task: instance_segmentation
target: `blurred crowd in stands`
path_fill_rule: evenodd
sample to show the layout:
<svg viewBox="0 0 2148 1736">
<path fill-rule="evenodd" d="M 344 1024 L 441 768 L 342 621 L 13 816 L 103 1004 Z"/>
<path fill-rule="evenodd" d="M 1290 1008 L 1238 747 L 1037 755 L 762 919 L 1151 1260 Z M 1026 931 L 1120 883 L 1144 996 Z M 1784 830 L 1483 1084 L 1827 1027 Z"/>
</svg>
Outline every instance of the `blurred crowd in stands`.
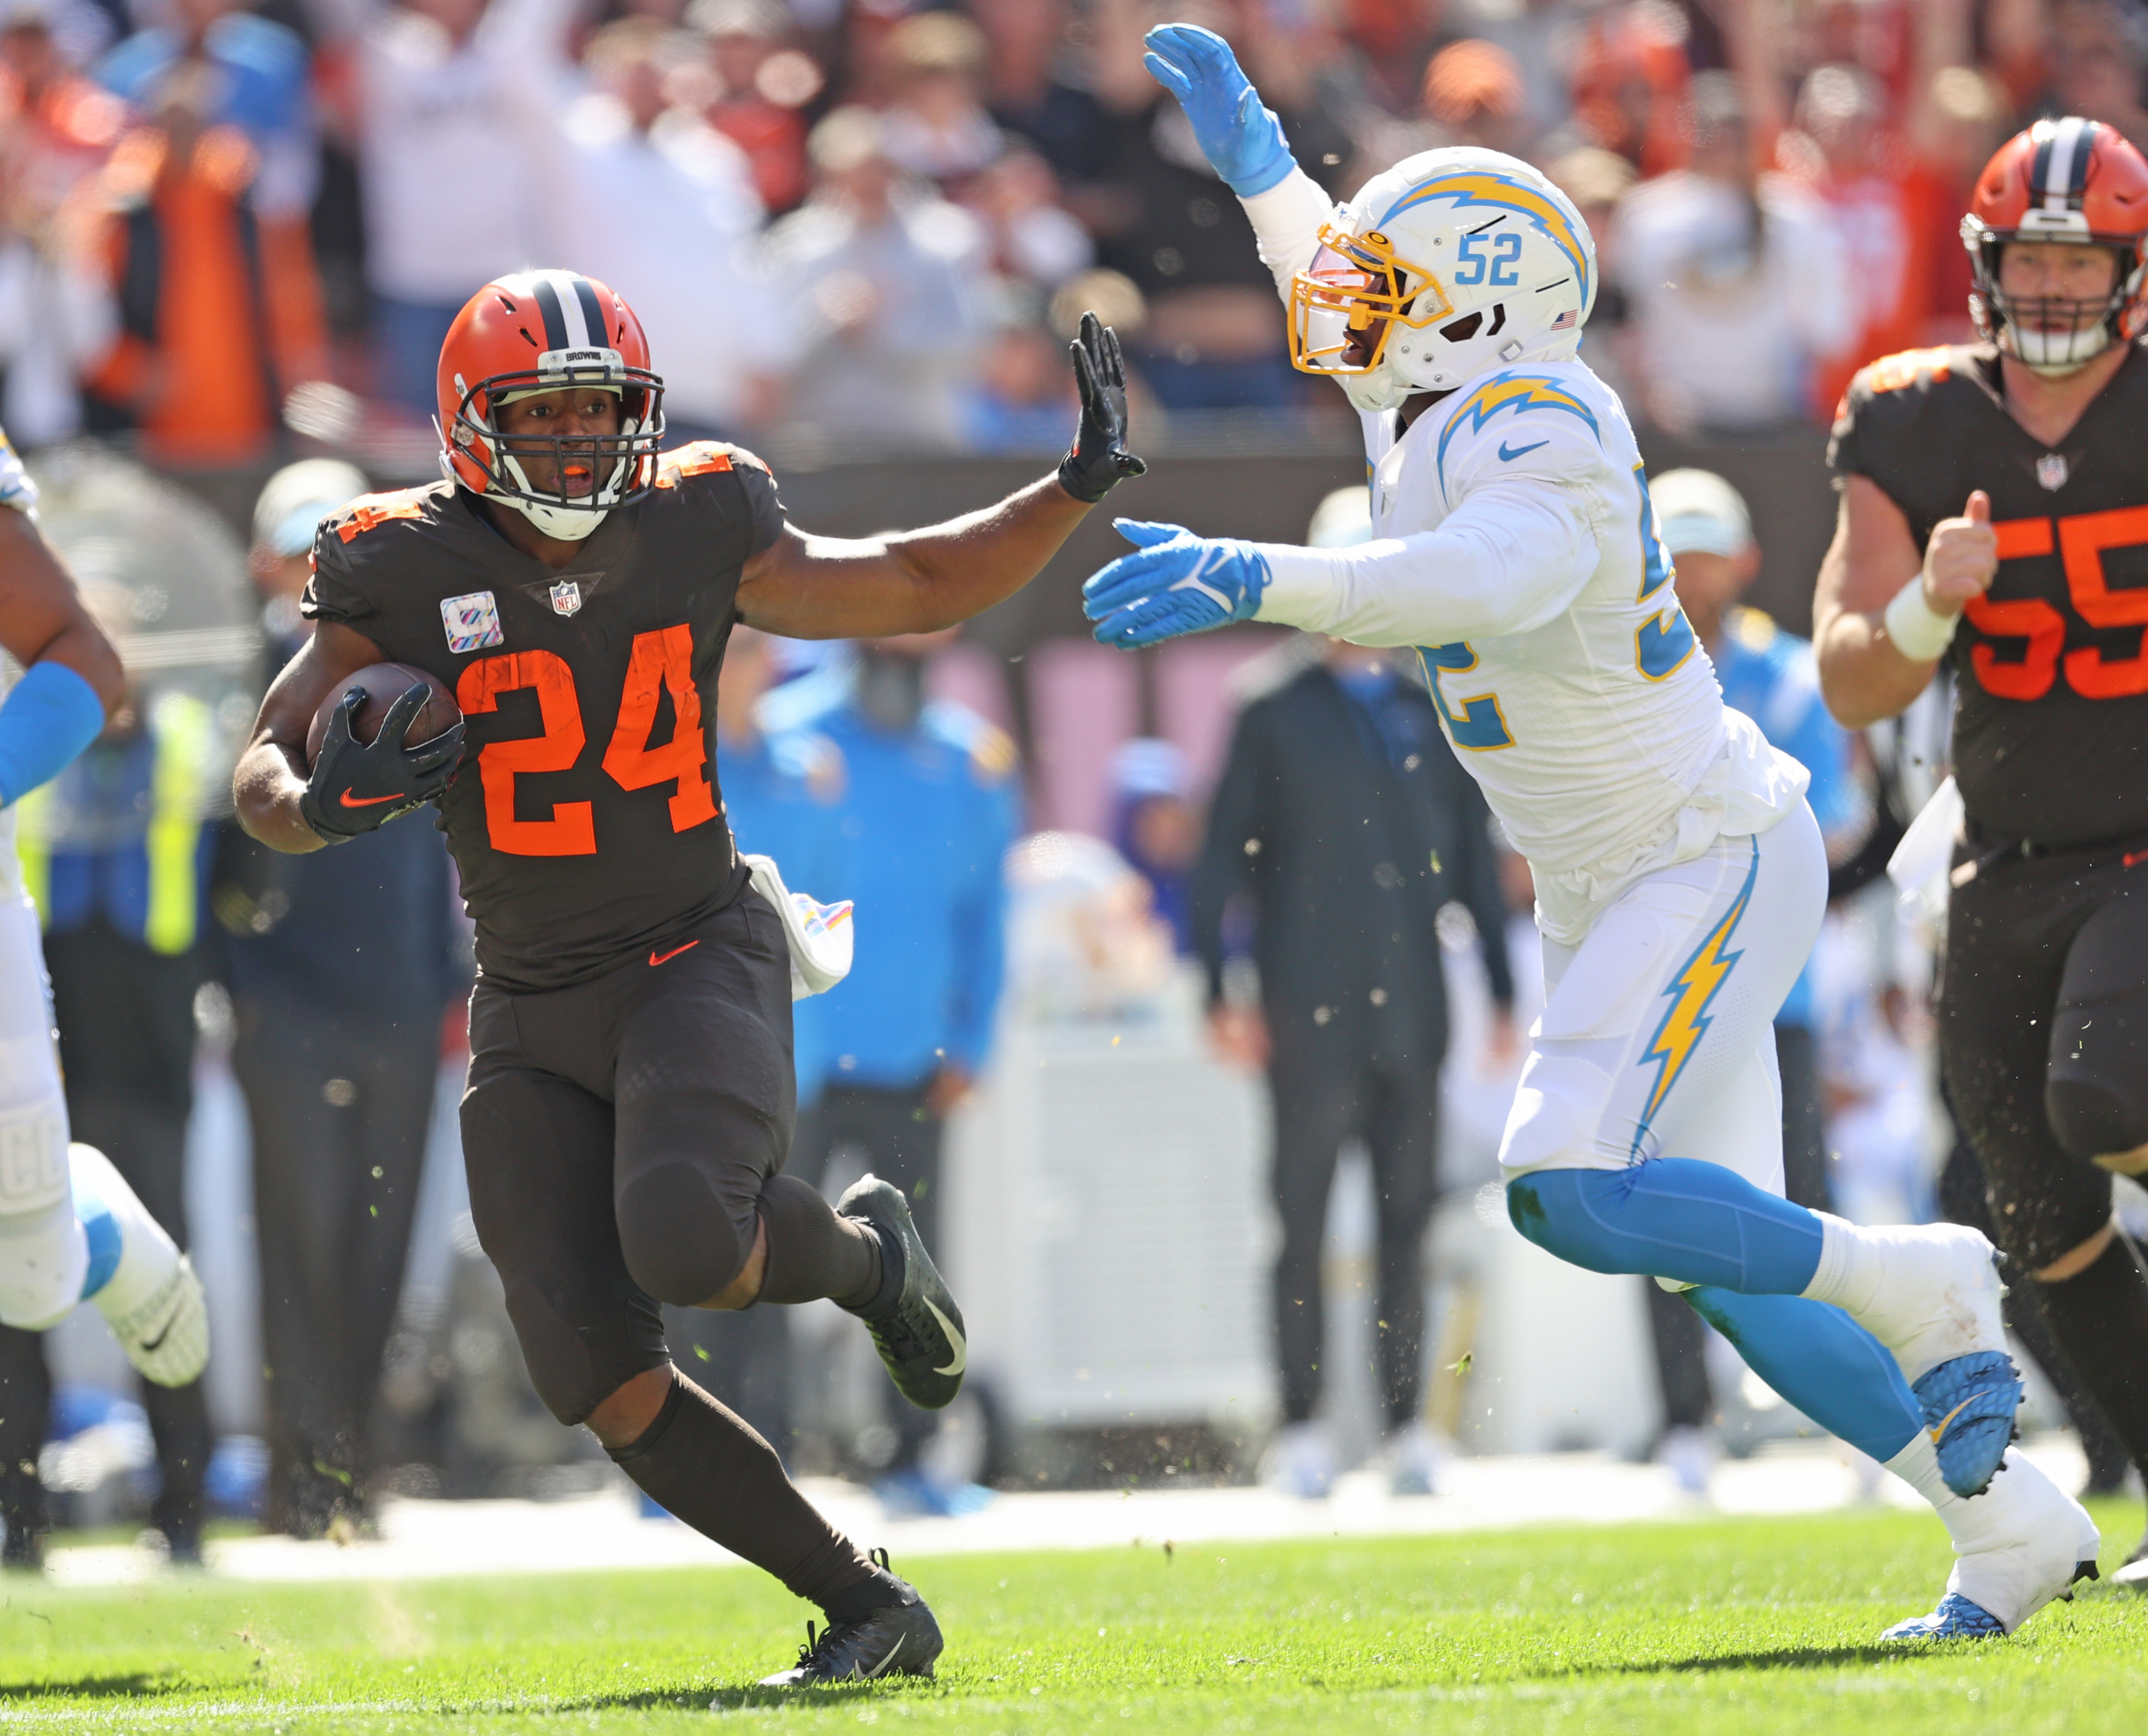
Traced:
<svg viewBox="0 0 2148 1736">
<path fill-rule="evenodd" d="M 2148 16 L 2125 0 L 0 0 L 0 419 L 20 445 L 91 432 L 128 434 L 158 466 L 193 476 L 233 517 L 293 427 L 343 444 L 403 435 L 420 469 L 439 339 L 474 285 L 528 264 L 565 264 L 612 283 L 643 314 L 678 424 L 694 432 L 984 450 L 1046 449 L 1064 439 L 1070 394 L 1058 345 L 1082 306 L 1095 306 L 1122 330 L 1153 427 L 1205 411 L 1342 413 L 1285 364 L 1280 313 L 1243 217 L 1141 63 L 1142 31 L 1167 16 L 1207 23 L 1232 38 L 1307 169 L 1340 195 L 1411 151 L 1449 142 L 1488 145 L 1533 159 L 1573 196 L 1595 229 L 1606 274 L 1585 353 L 1658 427 L 1687 434 L 1825 418 L 1854 366 L 1880 352 L 1965 336 L 1968 268 L 1955 231 L 1972 176 L 1999 140 L 2038 113 L 2080 113 L 2147 141 Z"/>
</svg>

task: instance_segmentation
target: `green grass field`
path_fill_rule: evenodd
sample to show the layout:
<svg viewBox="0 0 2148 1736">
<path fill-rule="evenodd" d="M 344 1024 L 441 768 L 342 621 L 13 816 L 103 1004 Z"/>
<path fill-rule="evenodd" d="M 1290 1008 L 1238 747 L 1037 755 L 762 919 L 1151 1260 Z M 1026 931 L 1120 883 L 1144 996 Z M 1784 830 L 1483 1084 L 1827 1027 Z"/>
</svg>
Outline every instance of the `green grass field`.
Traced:
<svg viewBox="0 0 2148 1736">
<path fill-rule="evenodd" d="M 1876 1511 L 1797 1520 L 1732 1520 L 1426 1538 L 966 1557 L 905 1564 L 927 1590 L 951 1639 L 938 1680 L 780 1698 L 743 1685 L 787 1660 L 804 1609 L 744 1569 L 278 1588 L 195 1579 L 115 1591 L 63 1591 L 20 1579 L 0 1586 L 0 1723 L 66 1730 L 665 1732 L 708 1728 L 806 1733 L 876 1725 L 938 1731 L 1439 1732 L 1707 1733 L 1753 1730 L 2044 1731 L 2139 1728 L 2148 1697 L 2148 1598 L 2100 1588 L 2042 1613 L 2011 1640 L 1906 1653 L 1871 1643 L 1885 1623 L 1930 1607 L 1945 1573 L 1945 1543 L 1928 1518 Z M 2111 1503 L 2102 1511 L 2110 1567 L 2137 1533 L 2138 1507 Z"/>
</svg>

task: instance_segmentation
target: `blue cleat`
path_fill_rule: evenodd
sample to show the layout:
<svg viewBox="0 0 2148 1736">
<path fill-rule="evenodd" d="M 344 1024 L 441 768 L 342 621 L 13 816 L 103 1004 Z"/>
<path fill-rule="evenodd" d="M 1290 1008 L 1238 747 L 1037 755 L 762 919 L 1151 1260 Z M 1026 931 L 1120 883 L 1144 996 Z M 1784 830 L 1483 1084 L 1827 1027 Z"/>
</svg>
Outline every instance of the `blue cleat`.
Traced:
<svg viewBox="0 0 2148 1736">
<path fill-rule="evenodd" d="M 2004 1637 L 2006 1630 L 1998 1618 L 1960 1593 L 1946 1593 L 1932 1614 L 1903 1621 L 1885 1631 L 1880 1637 L 1882 1643 L 1930 1640 L 1996 1638 Z"/>
<path fill-rule="evenodd" d="M 2001 1467 L 2006 1449 L 2015 1436 L 2015 1416 L 2024 1393 L 2019 1372 L 2004 1351 L 1978 1351 L 1939 1363 L 1913 1384 L 1925 1424 L 1933 1440 L 1942 1478 L 1953 1493 L 1965 1499 L 1983 1493 Z"/>
</svg>

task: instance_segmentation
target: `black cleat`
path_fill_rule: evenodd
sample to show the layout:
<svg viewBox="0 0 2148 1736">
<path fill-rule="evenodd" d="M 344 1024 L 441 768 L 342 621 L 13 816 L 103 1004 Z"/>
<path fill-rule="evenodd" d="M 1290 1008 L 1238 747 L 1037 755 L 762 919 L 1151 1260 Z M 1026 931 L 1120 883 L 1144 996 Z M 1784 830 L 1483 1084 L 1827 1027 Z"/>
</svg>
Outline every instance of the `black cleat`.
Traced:
<svg viewBox="0 0 2148 1736">
<path fill-rule="evenodd" d="M 929 1410 L 942 1409 L 957 1396 L 966 1363 L 966 1339 L 961 1311 L 918 1234 L 906 1202 L 900 1190 L 868 1173 L 847 1191 L 838 1203 L 838 1212 L 871 1222 L 880 1231 L 885 1270 L 881 1295 L 872 1305 L 857 1309 L 898 1391 L 916 1407 Z"/>
<path fill-rule="evenodd" d="M 794 1667 L 761 1679 L 758 1686 L 774 1688 L 811 1687 L 877 1679 L 891 1674 L 931 1678 L 944 1643 L 936 1620 L 914 1588 L 901 1583 L 909 1602 L 881 1608 L 855 1621 L 833 1621 L 823 1630 L 808 1622 L 808 1641 Z"/>
</svg>

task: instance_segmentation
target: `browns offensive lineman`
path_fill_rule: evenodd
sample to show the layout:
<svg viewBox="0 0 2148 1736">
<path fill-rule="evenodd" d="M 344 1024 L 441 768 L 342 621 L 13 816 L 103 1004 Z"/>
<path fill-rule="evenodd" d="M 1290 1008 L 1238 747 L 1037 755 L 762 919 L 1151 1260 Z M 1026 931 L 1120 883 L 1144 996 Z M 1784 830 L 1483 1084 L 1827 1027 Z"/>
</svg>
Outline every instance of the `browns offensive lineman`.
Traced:
<svg viewBox="0 0 2148 1736">
<path fill-rule="evenodd" d="M 662 454 L 661 385 L 635 316 L 605 284 L 557 269 L 490 283 L 462 309 L 444 345 L 437 377 L 446 481 L 361 500 L 322 525 L 304 610 L 319 629 L 271 688 L 235 783 L 243 824 L 274 848 L 307 852 L 436 800 L 475 925 L 479 968 L 462 1129 L 474 1226 L 497 1268 L 534 1385 L 564 1424 L 586 1423 L 637 1484 L 672 1513 L 821 1607 L 830 1625 L 770 1686 L 931 1672 L 941 1636 L 917 1593 L 832 1528 L 790 1483 L 772 1448 L 670 1364 L 658 1304 L 730 1308 L 829 1297 L 863 1317 L 900 1391 L 929 1408 L 955 1397 L 967 1353 L 960 1315 L 896 1190 L 868 1177 L 835 1208 L 784 1170 L 794 1127 L 790 968 L 783 922 L 749 883 L 716 794 L 714 690 L 734 622 L 796 638 L 877 637 L 931 630 L 968 619 L 1026 585 L 1113 484 L 1144 469 L 1124 448 L 1125 387 L 1115 337 L 1089 316 L 1073 352 L 1083 408 L 1074 445 L 1057 471 L 991 507 L 933 528 L 866 542 L 806 537 L 788 526 L 770 472 L 747 452 L 708 442 Z M 417 748 L 402 745 L 424 690 L 403 694 L 369 747 L 352 737 L 347 696 L 307 773 L 308 725 L 339 682 L 383 659 L 423 669 L 455 692 L 465 722 Z"/>
<path fill-rule="evenodd" d="M 1824 697 L 1837 718 L 1854 728 L 1904 710 L 1948 659 L 1959 681 L 1952 758 L 1967 817 L 1955 857 L 1940 1023 L 1942 1064 L 1955 1110 L 1981 1161 L 1996 1238 L 2021 1281 L 2036 1282 L 2056 1340 L 2136 1463 L 2148 1472 L 2148 1273 L 2113 1216 L 2110 1173 L 2148 1175 L 2148 360 L 2137 340 L 2148 315 L 2148 163 L 2112 128 L 2073 117 L 2039 123 L 2000 149 L 1980 177 L 1962 231 L 1974 263 L 1980 346 L 1915 352 L 1875 362 L 1854 381 L 1836 424 L 1831 458 L 1843 489 L 1839 529 L 1818 580 L 1814 632 Z M 2147 1541 L 2119 1578 L 2148 1579 Z"/>
</svg>

